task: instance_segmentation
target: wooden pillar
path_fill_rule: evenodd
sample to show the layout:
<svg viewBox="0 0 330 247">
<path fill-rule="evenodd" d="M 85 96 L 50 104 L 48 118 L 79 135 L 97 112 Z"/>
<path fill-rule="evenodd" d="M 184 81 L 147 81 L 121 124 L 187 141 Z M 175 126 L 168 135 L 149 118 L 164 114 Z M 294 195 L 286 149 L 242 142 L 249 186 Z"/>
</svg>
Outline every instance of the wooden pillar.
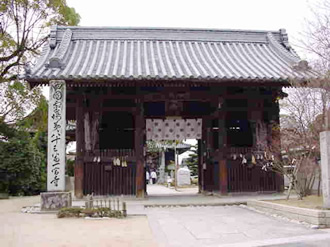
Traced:
<svg viewBox="0 0 330 247">
<path fill-rule="evenodd" d="M 222 195 L 223 194 L 227 194 L 228 192 L 228 184 L 227 163 L 227 141 L 226 120 L 226 115 L 224 111 L 220 111 L 218 117 L 219 125 L 219 150 L 218 154 L 219 172 L 219 180 L 220 178 L 219 185 L 219 189 Z"/>
<path fill-rule="evenodd" d="M 199 188 L 198 193 L 201 193 L 203 190 L 203 177 L 202 173 L 203 169 L 203 160 L 204 160 L 202 156 L 203 156 L 203 152 L 202 148 L 203 144 L 202 146 L 203 139 L 199 140 L 198 141 L 198 186 Z"/>
<path fill-rule="evenodd" d="M 84 167 L 84 153 L 85 149 L 84 138 L 84 120 L 83 122 L 84 116 L 84 110 L 83 97 L 81 96 L 77 99 L 76 112 L 76 134 L 75 132 L 76 138 L 76 150 L 75 171 L 74 169 L 75 177 L 75 195 L 78 199 L 83 197 L 83 189 Z"/>
<path fill-rule="evenodd" d="M 140 198 L 144 198 L 145 194 L 144 186 L 145 180 L 144 175 L 145 177 L 144 166 L 145 163 L 144 158 L 144 128 L 145 122 L 143 112 L 143 104 L 140 99 L 136 100 L 138 101 L 136 105 L 135 120 L 135 145 L 136 167 L 136 197 Z"/>
<path fill-rule="evenodd" d="M 275 154 L 277 157 L 277 159 L 282 159 L 281 154 L 281 148 L 280 129 L 280 125 L 279 114 L 280 110 L 279 107 L 279 103 L 276 99 L 276 95 L 274 95 L 272 101 L 272 114 L 270 126 L 271 126 L 270 130 L 271 136 L 271 142 L 270 144 L 273 150 L 275 150 Z M 280 174 L 276 173 L 276 188 L 278 192 L 280 192 L 284 191 L 284 176 Z"/>
<path fill-rule="evenodd" d="M 211 182 L 210 179 L 211 178 L 210 174 L 211 170 L 209 169 L 213 168 L 210 163 L 210 154 L 212 153 L 211 138 L 212 138 L 211 133 L 211 120 L 210 116 L 205 117 L 205 115 L 202 120 L 202 130 L 201 151 L 201 162 L 200 177 L 201 181 L 200 185 L 202 189 L 202 191 L 209 191 Z"/>
<path fill-rule="evenodd" d="M 207 133 L 205 117 L 203 117 L 202 122 L 202 136 L 200 148 L 201 157 L 200 160 L 201 164 L 199 177 L 200 181 L 200 188 L 201 186 L 200 192 L 204 192 L 205 190 L 205 174 L 207 158 L 207 150 L 206 146 L 207 138 Z"/>
</svg>

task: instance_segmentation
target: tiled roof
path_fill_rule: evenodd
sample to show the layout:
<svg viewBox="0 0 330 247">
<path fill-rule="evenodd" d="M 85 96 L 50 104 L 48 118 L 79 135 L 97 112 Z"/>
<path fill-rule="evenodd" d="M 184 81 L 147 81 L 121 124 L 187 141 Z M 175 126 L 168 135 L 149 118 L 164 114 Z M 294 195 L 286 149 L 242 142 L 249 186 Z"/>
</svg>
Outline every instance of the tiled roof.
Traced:
<svg viewBox="0 0 330 247">
<path fill-rule="evenodd" d="M 32 81 L 46 82 L 51 79 L 78 80 L 95 80 L 110 81 L 120 79 L 155 79 L 178 80 L 197 79 L 206 80 L 211 79 L 220 81 L 229 80 L 285 81 L 291 79 L 307 79 L 317 77 L 316 73 L 310 70 L 308 66 L 298 58 L 294 51 L 290 48 L 285 30 L 275 32 L 261 31 L 225 30 L 175 29 L 153 29 L 143 28 L 69 27 L 58 26 L 52 28 L 49 42 L 44 48 L 41 56 L 35 66 L 26 73 L 25 80 Z"/>
</svg>

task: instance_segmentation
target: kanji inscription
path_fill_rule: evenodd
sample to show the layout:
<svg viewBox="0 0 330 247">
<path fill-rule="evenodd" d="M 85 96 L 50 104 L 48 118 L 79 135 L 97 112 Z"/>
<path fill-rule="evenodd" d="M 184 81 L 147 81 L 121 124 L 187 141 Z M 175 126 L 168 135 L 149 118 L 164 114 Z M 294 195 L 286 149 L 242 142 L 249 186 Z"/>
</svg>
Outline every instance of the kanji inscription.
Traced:
<svg viewBox="0 0 330 247">
<path fill-rule="evenodd" d="M 50 83 L 49 106 L 48 115 L 48 156 L 47 187 L 47 191 L 65 191 L 65 141 L 66 115 L 66 88 L 65 81 L 59 80 L 51 80 Z"/>
</svg>

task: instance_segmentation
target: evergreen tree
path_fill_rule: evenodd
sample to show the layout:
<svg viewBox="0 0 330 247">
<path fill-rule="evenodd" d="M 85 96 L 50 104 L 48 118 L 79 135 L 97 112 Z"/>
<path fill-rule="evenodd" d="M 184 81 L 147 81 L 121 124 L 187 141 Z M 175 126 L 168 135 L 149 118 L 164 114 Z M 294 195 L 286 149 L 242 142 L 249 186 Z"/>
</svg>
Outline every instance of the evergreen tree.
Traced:
<svg viewBox="0 0 330 247">
<path fill-rule="evenodd" d="M 194 146 L 193 145 L 191 150 L 189 150 L 193 153 L 190 153 L 188 158 L 186 159 L 186 163 L 191 172 L 191 176 L 197 176 L 198 174 L 198 152 L 197 145 Z"/>
</svg>

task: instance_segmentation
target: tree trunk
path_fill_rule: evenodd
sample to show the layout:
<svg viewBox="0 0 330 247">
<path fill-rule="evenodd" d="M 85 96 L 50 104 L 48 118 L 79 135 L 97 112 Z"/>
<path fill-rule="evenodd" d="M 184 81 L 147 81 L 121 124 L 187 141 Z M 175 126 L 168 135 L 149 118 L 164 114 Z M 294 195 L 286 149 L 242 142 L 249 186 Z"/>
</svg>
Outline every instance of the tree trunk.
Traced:
<svg viewBox="0 0 330 247">
<path fill-rule="evenodd" d="M 288 192 L 288 196 L 287 194 L 286 200 L 290 200 L 289 199 L 292 189 L 294 185 L 294 178 L 292 174 L 290 177 L 290 182 Z"/>
</svg>

